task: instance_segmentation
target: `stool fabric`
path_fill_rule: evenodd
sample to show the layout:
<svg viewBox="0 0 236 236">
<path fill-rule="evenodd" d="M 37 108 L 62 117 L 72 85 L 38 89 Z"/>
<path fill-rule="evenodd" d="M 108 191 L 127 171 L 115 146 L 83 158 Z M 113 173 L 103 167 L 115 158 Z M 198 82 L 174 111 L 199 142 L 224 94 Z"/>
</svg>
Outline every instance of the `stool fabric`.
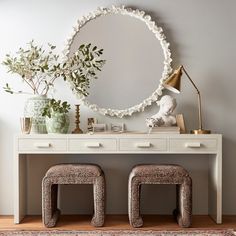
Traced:
<svg viewBox="0 0 236 236">
<path fill-rule="evenodd" d="M 104 174 L 102 170 L 98 165 L 90 164 L 60 164 L 51 167 L 47 172 L 42 181 L 42 216 L 45 227 L 54 227 L 58 220 L 60 215 L 60 211 L 57 207 L 58 184 L 93 184 L 94 206 L 94 215 L 92 219 L 91 224 L 96 227 L 103 226 L 104 222 L 105 214 L 105 179 Z"/>
<path fill-rule="evenodd" d="M 182 167 L 178 165 L 168 165 L 146 164 L 144 165 L 138 165 L 134 167 L 130 173 L 129 177 L 128 192 L 128 208 L 129 218 L 130 224 L 134 227 L 140 227 L 144 224 L 140 213 L 140 192 L 142 184 L 173 184 L 177 185 L 177 199 L 176 197 L 177 204 L 176 208 L 173 212 L 180 227 L 191 227 L 192 205 L 192 182 L 191 178 L 186 170 Z"/>
</svg>

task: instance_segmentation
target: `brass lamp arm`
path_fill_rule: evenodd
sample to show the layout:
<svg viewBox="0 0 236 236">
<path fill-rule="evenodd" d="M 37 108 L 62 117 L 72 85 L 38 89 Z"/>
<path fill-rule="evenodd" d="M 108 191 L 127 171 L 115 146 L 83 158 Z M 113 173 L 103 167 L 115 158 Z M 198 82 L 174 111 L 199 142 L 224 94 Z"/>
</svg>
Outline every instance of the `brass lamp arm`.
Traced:
<svg viewBox="0 0 236 236">
<path fill-rule="evenodd" d="M 200 92 L 195 84 L 188 74 L 183 65 L 182 64 L 181 68 L 184 72 L 194 87 L 196 89 L 198 97 L 198 109 L 199 107 L 198 112 L 199 126 L 199 130 L 202 130 L 202 112 L 201 101 L 201 97 Z"/>
<path fill-rule="evenodd" d="M 191 78 L 185 69 L 183 65 L 181 65 L 181 68 L 184 72 L 194 87 L 197 91 L 198 94 L 200 94 L 200 92 L 197 87 L 196 85 Z"/>
</svg>

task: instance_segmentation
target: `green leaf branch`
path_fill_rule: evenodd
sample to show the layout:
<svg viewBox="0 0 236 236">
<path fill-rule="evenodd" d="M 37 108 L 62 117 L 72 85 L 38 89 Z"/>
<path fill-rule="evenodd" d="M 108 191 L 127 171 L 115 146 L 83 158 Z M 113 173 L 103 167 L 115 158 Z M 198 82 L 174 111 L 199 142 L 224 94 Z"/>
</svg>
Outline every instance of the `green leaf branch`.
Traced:
<svg viewBox="0 0 236 236">
<path fill-rule="evenodd" d="M 69 112 L 70 108 L 70 103 L 69 105 L 66 101 L 62 102 L 61 100 L 50 99 L 46 106 L 44 108 L 42 114 L 42 116 L 46 116 L 50 118 L 51 118 L 52 114 L 55 113 L 65 114 Z"/>
<path fill-rule="evenodd" d="M 16 52 L 16 56 L 12 56 L 8 54 L 2 64 L 7 67 L 9 73 L 18 74 L 31 90 L 33 94 L 42 95 L 47 95 L 50 89 L 54 86 L 55 80 L 61 77 L 65 80 L 72 82 L 76 91 L 86 96 L 88 95 L 88 90 L 91 79 L 96 79 L 96 73 L 101 70 L 106 61 L 100 58 L 103 53 L 103 49 L 98 49 L 97 46 L 93 46 L 90 44 L 82 44 L 75 53 L 65 61 L 59 61 L 60 56 L 55 53 L 56 46 L 49 44 L 45 50 L 42 46 L 36 46 L 33 40 L 32 40 L 26 49 L 21 48 Z M 7 83 L 3 89 L 9 93 L 14 94 L 26 93 L 22 91 L 16 91 Z"/>
<path fill-rule="evenodd" d="M 101 55 L 103 54 L 103 49 L 98 49 L 95 45 L 93 48 L 91 44 L 82 44 L 76 52 L 67 60 L 63 66 L 65 67 L 63 68 L 69 68 L 71 69 L 66 71 L 68 72 L 61 75 L 66 80 L 70 81 L 74 84 L 73 89 L 77 92 L 85 96 L 88 96 L 88 90 L 90 86 L 90 80 L 93 79 L 97 79 L 96 75 L 99 70 L 100 72 L 102 68 L 106 61 L 101 59 Z"/>
</svg>

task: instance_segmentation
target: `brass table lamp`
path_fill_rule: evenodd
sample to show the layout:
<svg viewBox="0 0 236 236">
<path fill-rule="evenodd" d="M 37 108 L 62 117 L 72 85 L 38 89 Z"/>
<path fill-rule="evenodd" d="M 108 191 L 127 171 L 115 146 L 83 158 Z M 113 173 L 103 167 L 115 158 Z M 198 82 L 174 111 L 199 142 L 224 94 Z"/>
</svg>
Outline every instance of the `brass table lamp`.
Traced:
<svg viewBox="0 0 236 236">
<path fill-rule="evenodd" d="M 200 92 L 195 84 L 188 74 L 182 64 L 178 69 L 174 71 L 174 72 L 164 83 L 164 87 L 169 90 L 176 93 L 180 93 L 180 88 L 182 72 L 183 71 L 186 75 L 190 81 L 192 85 L 193 85 L 197 92 L 198 100 L 198 112 L 199 128 L 195 130 L 192 130 L 191 133 L 198 134 L 209 134 L 212 132 L 209 130 L 204 130 L 202 126 L 202 114 L 201 103 L 201 99 Z"/>
</svg>

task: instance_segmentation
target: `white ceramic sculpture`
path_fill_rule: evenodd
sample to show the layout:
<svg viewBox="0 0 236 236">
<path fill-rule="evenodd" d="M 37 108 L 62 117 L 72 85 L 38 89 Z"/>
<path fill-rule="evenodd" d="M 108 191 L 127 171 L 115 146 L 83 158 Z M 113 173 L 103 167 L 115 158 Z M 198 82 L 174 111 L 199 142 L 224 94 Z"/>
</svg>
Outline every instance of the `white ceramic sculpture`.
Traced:
<svg viewBox="0 0 236 236">
<path fill-rule="evenodd" d="M 173 112 L 176 107 L 177 103 L 176 104 L 176 99 L 168 95 L 164 95 L 159 102 L 160 106 L 159 112 L 149 118 L 146 119 L 146 125 L 149 127 L 158 127 L 162 126 L 167 127 L 176 125 L 176 119 L 174 115 L 172 115 Z"/>
</svg>

